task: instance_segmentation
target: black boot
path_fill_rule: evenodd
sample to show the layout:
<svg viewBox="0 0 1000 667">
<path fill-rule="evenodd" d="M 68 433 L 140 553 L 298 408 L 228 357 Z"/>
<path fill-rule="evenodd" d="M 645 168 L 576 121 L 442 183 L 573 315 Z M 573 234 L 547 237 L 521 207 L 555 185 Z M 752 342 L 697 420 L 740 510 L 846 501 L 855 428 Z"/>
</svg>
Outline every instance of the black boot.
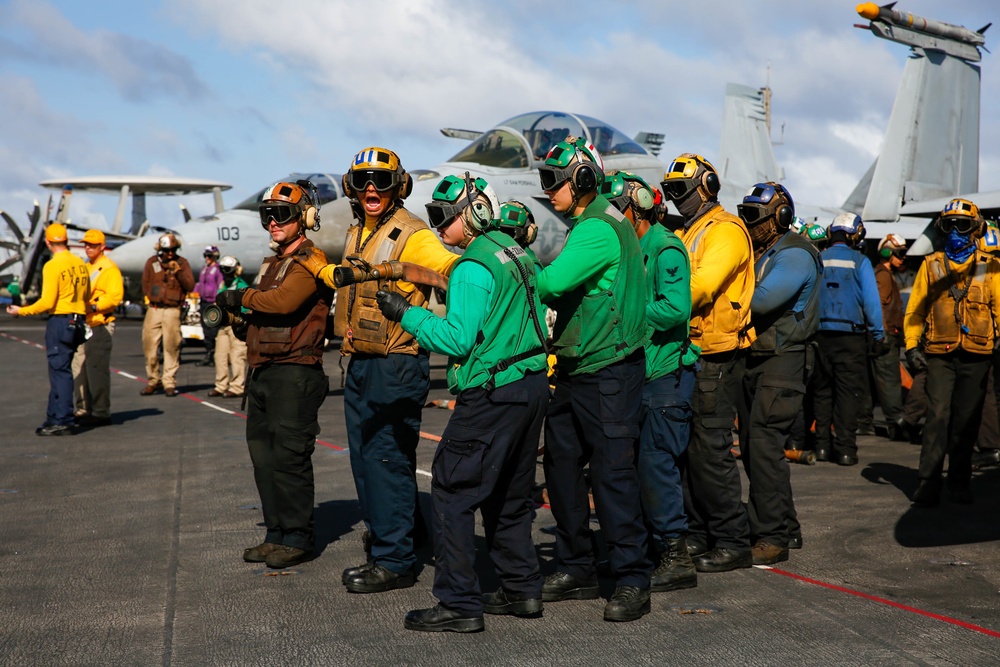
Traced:
<svg viewBox="0 0 1000 667">
<path fill-rule="evenodd" d="M 201 367 L 210 366 L 214 366 L 214 352 L 206 352 L 205 356 L 201 360 L 196 363 L 196 365 Z"/>
<path fill-rule="evenodd" d="M 651 592 L 663 592 L 673 590 L 692 588 L 697 586 L 697 573 L 692 559 L 689 554 L 685 537 L 667 539 L 667 548 L 662 555 L 658 567 L 653 571 L 651 581 Z"/>
</svg>

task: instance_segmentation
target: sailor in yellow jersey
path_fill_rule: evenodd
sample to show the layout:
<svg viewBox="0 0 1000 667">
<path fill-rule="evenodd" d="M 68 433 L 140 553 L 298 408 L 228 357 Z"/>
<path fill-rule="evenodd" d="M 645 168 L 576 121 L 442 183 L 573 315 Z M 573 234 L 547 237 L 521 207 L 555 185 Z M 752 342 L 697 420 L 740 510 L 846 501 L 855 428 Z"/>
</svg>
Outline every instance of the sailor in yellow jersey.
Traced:
<svg viewBox="0 0 1000 667">
<path fill-rule="evenodd" d="M 49 313 L 50 317 L 46 325 L 45 344 L 49 370 L 50 389 L 45 423 L 35 433 L 42 436 L 73 435 L 77 432 L 73 418 L 73 378 L 71 368 L 73 355 L 84 336 L 84 316 L 89 290 L 87 268 L 82 259 L 69 252 L 66 227 L 54 222 L 45 229 L 45 242 L 53 257 L 43 266 L 41 297 L 33 304 L 23 307 L 12 305 L 7 308 L 8 314 L 24 316 Z"/>
<path fill-rule="evenodd" d="M 73 361 L 74 388 L 77 423 L 85 426 L 96 427 L 110 425 L 110 363 L 115 325 L 114 312 L 124 297 L 123 278 L 118 266 L 104 254 L 106 247 L 104 233 L 97 229 L 89 229 L 83 237 L 84 250 L 89 260 L 86 266 L 89 277 L 90 295 L 86 310 L 86 323 L 92 333 L 78 350 Z"/>
<path fill-rule="evenodd" d="M 415 585 L 414 539 L 426 531 L 418 521 L 415 455 L 423 409 L 429 390 L 429 353 L 397 323 L 385 319 L 375 299 L 379 288 L 403 296 L 411 306 L 424 307 L 430 296 L 430 287 L 401 281 L 373 281 L 356 283 L 338 290 L 334 322 L 336 335 L 344 337 L 340 354 L 350 356 L 344 391 L 345 410 L 352 469 L 367 534 L 365 544 L 370 553 L 367 563 L 345 570 L 341 582 L 352 593 L 377 593 Z M 448 251 L 424 221 L 408 212 L 403 201 L 412 190 L 412 178 L 403 168 L 397 154 L 385 148 L 369 147 L 356 153 L 342 184 L 358 223 L 348 229 L 343 266 L 350 266 L 349 258 L 356 257 L 373 264 L 391 259 L 417 264 L 448 275 L 459 256 Z M 301 262 L 314 275 L 334 288 L 334 266 L 324 261 Z"/>
</svg>

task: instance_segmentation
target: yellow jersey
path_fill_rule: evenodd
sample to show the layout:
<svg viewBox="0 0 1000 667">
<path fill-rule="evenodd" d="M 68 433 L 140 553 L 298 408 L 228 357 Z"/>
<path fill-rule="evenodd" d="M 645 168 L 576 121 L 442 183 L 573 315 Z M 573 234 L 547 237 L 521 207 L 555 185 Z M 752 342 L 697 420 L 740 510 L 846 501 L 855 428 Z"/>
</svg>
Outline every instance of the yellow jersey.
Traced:
<svg viewBox="0 0 1000 667">
<path fill-rule="evenodd" d="M 26 316 L 47 313 L 54 315 L 84 314 L 89 293 L 89 281 L 86 264 L 83 260 L 67 250 L 56 252 L 43 268 L 41 297 L 33 304 L 20 308 L 18 315 Z"/>
<path fill-rule="evenodd" d="M 116 264 L 103 253 L 93 262 L 87 262 L 86 267 L 89 276 L 90 296 L 87 303 L 86 316 L 86 322 L 90 327 L 103 325 L 115 320 L 113 313 L 124 298 L 124 291 L 122 274 Z"/>
</svg>

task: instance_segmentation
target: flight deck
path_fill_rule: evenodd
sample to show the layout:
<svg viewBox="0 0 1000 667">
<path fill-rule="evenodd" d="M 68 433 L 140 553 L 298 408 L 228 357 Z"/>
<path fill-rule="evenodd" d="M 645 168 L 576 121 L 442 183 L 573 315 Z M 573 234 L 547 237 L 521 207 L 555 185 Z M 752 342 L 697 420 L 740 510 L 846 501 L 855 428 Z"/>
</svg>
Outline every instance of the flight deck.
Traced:
<svg viewBox="0 0 1000 667">
<path fill-rule="evenodd" d="M 486 615 L 486 631 L 470 635 L 411 632 L 402 627 L 407 610 L 432 606 L 433 550 L 421 548 L 417 586 L 369 596 L 347 593 L 340 582 L 342 569 L 362 563 L 361 523 L 347 449 L 338 351 L 328 351 L 324 362 L 332 389 L 320 411 L 321 432 L 315 454 L 317 548 L 314 560 L 281 572 L 241 561 L 242 550 L 262 540 L 261 513 L 244 435 L 245 418 L 238 399 L 208 399 L 215 370 L 195 365 L 204 350 L 189 346 L 182 351 L 177 398 L 138 395 L 145 383 L 140 320 L 119 320 L 112 359 L 112 425 L 65 437 L 36 437 L 34 430 L 43 422 L 48 388 L 41 319 L 0 316 L 0 407 L 0 665 L 585 665 L 996 665 L 1000 650 L 1000 467 L 987 467 L 973 473 L 974 504 L 911 509 L 908 498 L 915 488 L 919 447 L 875 437 L 859 437 L 860 466 L 792 464 L 792 487 L 805 542 L 784 564 L 699 576 L 697 589 L 652 594 L 652 612 L 631 624 L 602 621 L 604 600 L 547 603 L 539 620 Z M 418 482 L 425 516 L 430 516 L 431 460 L 450 411 L 427 407 L 418 452 Z M 554 518 L 548 508 L 538 506 L 533 534 L 545 575 L 552 571 Z M 431 401 L 447 399 L 444 357 L 432 356 Z M 499 584 L 483 551 L 476 563 L 485 592 Z M 613 581 L 601 579 L 603 596 L 612 593 Z"/>
</svg>

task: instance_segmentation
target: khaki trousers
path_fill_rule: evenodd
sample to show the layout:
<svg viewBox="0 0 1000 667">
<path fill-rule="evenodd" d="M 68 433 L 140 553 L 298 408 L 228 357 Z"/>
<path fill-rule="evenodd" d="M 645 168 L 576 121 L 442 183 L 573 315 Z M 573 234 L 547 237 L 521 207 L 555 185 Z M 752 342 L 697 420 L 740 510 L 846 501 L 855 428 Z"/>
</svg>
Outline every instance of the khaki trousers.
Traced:
<svg viewBox="0 0 1000 667">
<path fill-rule="evenodd" d="M 216 373 L 215 384 L 215 390 L 219 392 L 229 391 L 234 394 L 242 395 L 244 391 L 247 357 L 247 346 L 245 342 L 239 340 L 234 334 L 230 325 L 219 329 L 216 337 L 214 357 Z"/>
<path fill-rule="evenodd" d="M 164 389 L 176 388 L 176 374 L 179 367 L 179 359 L 181 339 L 180 307 L 160 308 L 151 307 L 147 310 L 143 325 L 142 339 L 148 383 L 152 385 L 162 385 Z M 161 369 L 157 354 L 161 339 L 163 344 L 163 365 Z"/>
<path fill-rule="evenodd" d="M 110 418 L 110 363 L 115 325 L 114 321 L 92 328 L 92 336 L 82 345 L 78 347 L 73 359 L 72 368 L 74 383 L 75 416 L 90 414 L 96 418 Z"/>
</svg>

